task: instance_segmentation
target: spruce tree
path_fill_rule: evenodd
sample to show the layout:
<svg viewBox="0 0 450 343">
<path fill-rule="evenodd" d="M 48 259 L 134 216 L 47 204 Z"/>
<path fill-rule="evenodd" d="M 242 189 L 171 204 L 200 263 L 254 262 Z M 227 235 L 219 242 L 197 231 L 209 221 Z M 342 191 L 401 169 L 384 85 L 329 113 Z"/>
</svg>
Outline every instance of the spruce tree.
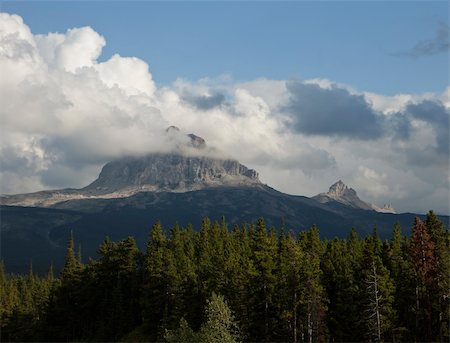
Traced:
<svg viewBox="0 0 450 343">
<path fill-rule="evenodd" d="M 151 232 L 144 261 L 143 295 L 142 298 L 143 320 L 148 332 L 150 340 L 156 340 L 158 336 L 158 330 L 161 324 L 162 319 L 167 306 L 169 288 L 168 281 L 166 277 L 166 272 L 167 240 L 160 222 L 159 221 L 153 225 Z"/>
<path fill-rule="evenodd" d="M 74 237 L 72 231 L 70 237 L 67 243 L 64 266 L 61 272 L 61 280 L 64 285 L 70 285 L 76 283 L 80 279 L 83 267 L 79 260 L 75 255 L 74 248 Z"/>
<path fill-rule="evenodd" d="M 201 327 L 199 334 L 199 338 L 201 342 L 214 343 L 237 343 L 239 339 L 239 330 L 236 323 L 235 324 L 234 316 L 223 296 L 213 293 L 211 297 L 208 301 L 205 309 L 206 321 Z"/>
<path fill-rule="evenodd" d="M 363 282 L 362 287 L 363 297 L 363 314 L 364 320 L 367 330 L 367 335 L 366 339 L 380 341 L 387 339 L 391 340 L 392 326 L 394 321 L 395 315 L 393 307 L 393 298 L 394 286 L 388 270 L 383 264 L 380 254 L 380 246 L 378 237 L 375 233 L 372 237 L 367 237 L 364 243 L 363 274 Z"/>
<path fill-rule="evenodd" d="M 279 247 L 277 273 L 278 286 L 276 290 L 278 306 L 278 315 L 280 322 L 277 328 L 281 339 L 287 337 L 295 343 L 300 342 L 299 327 L 299 304 L 305 289 L 302 277 L 302 267 L 305 256 L 294 238 L 292 233 L 286 235 L 282 233 L 279 239 Z"/>
<path fill-rule="evenodd" d="M 450 240 L 449 231 L 445 229 L 444 225 L 437 217 L 433 211 L 429 211 L 426 217 L 425 225 L 431 240 L 435 244 L 436 258 L 436 267 L 435 282 L 430 285 L 430 293 L 432 329 L 433 335 L 432 339 L 441 341 L 449 339 L 449 333 L 450 281 Z"/>
<path fill-rule="evenodd" d="M 325 319 L 327 307 L 326 305 L 328 301 L 322 281 L 322 271 L 320 267 L 320 262 L 323 252 L 323 248 L 318 229 L 314 224 L 309 231 L 300 233 L 299 244 L 305 256 L 302 268 L 302 277 L 305 283 L 305 290 L 300 301 L 301 305 L 301 310 L 303 314 L 302 319 L 301 333 L 309 343 L 313 342 L 325 340 L 327 333 Z"/>
<path fill-rule="evenodd" d="M 251 247 L 252 247 L 252 260 L 255 269 L 255 273 L 251 278 L 250 293 L 251 323 L 250 334 L 253 339 L 259 341 L 270 341 L 273 334 L 274 323 L 272 314 L 275 310 L 273 304 L 275 287 L 276 283 L 275 270 L 276 265 L 275 260 L 277 249 L 277 244 L 272 235 L 268 235 L 264 221 L 261 217 L 256 224 L 256 228 L 253 232 Z"/>
<path fill-rule="evenodd" d="M 323 272 L 323 280 L 329 302 L 326 319 L 331 341 L 353 341 L 362 340 L 365 330 L 361 325 L 361 312 L 360 277 L 361 273 L 359 265 L 360 261 L 352 259 L 352 254 L 360 255 L 355 251 L 350 250 L 348 242 L 344 240 L 335 239 L 328 242 L 321 263 L 321 268 Z M 351 243 L 352 249 L 359 249 L 356 238 Z"/>
<path fill-rule="evenodd" d="M 432 292 L 435 288 L 437 269 L 437 256 L 435 243 L 432 240 L 424 223 L 416 216 L 411 238 L 410 251 L 414 270 L 416 285 L 415 290 L 416 300 L 415 304 L 416 320 L 416 339 L 423 341 L 432 341 L 435 336 L 433 329 L 433 315 Z"/>
<path fill-rule="evenodd" d="M 243 223 L 242 228 L 236 225 L 233 229 L 231 236 L 232 254 L 229 260 L 228 271 L 228 281 L 225 287 L 229 290 L 227 294 L 228 298 L 228 302 L 238 318 L 242 336 L 248 336 L 250 339 L 249 330 L 251 323 L 250 317 L 252 310 L 250 301 L 251 289 L 251 279 L 257 274 L 252 259 L 251 245 L 247 225 Z"/>
<path fill-rule="evenodd" d="M 393 323 L 392 334 L 392 339 L 396 341 L 399 340 L 408 340 L 412 339 L 411 333 L 408 327 L 410 322 L 414 322 L 414 317 L 411 311 L 411 304 L 415 304 L 414 291 L 414 283 L 409 256 L 407 249 L 409 244 L 406 239 L 402 236 L 400 223 L 396 223 L 394 226 L 391 241 L 390 239 L 387 256 L 386 266 L 390 272 L 393 283 L 395 287 L 394 292 L 393 308 L 396 309 L 396 315 Z"/>
<path fill-rule="evenodd" d="M 164 337 L 167 343 L 189 343 L 193 342 L 202 343 L 235 343 L 239 342 L 239 330 L 234 320 L 234 317 L 223 296 L 214 294 L 207 300 L 204 313 L 205 319 L 198 332 L 194 332 L 190 327 L 187 321 L 183 318 L 181 318 L 178 329 L 166 330 Z"/>
</svg>

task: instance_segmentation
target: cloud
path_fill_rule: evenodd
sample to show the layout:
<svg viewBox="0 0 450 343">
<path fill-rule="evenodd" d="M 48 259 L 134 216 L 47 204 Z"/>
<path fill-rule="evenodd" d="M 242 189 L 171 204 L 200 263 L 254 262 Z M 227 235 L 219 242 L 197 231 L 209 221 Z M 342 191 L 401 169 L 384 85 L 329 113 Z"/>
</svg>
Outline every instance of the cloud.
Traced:
<svg viewBox="0 0 450 343">
<path fill-rule="evenodd" d="M 298 132 L 306 134 L 355 138 L 366 140 L 378 138 L 382 135 L 382 125 L 380 116 L 374 112 L 362 95 L 354 95 L 345 89 L 336 87 L 327 88 L 323 88 L 316 84 L 307 84 L 296 81 L 290 81 L 286 84 L 290 95 L 288 103 L 284 106 L 283 110 L 291 116 L 292 121 L 291 125 L 292 129 Z"/>
<path fill-rule="evenodd" d="M 95 65 L 95 69 L 98 71 L 100 79 L 109 87 L 117 87 L 124 91 L 128 96 L 143 94 L 152 98 L 156 88 L 149 70 L 148 64 L 138 58 L 132 57 L 122 57 L 115 53 L 108 61 L 101 63 Z"/>
<path fill-rule="evenodd" d="M 410 49 L 406 51 L 396 53 L 392 54 L 395 56 L 399 56 L 415 58 L 434 55 L 448 52 L 450 48 L 450 39 L 449 37 L 450 29 L 446 24 L 441 23 L 438 27 L 435 37 L 433 39 L 423 40 L 418 42 Z"/>
<path fill-rule="evenodd" d="M 358 191 L 363 199 L 380 205 L 391 202 L 398 210 L 424 212 L 430 208 L 448 214 L 448 174 L 449 88 L 442 93 L 384 95 L 358 91 L 350 86 L 323 79 L 296 81 L 260 79 L 240 83 L 227 76 L 206 78 L 195 82 L 179 79 L 170 85 L 159 87 L 155 84 L 149 64 L 141 59 L 114 54 L 110 59 L 100 62 L 98 58 L 107 42 L 105 37 L 89 27 L 71 28 L 65 32 L 34 35 L 19 16 L 0 13 L 0 179 L 0 193 L 20 193 L 52 188 L 83 187 L 95 179 L 104 163 L 122 156 L 171 151 L 189 132 L 203 137 L 215 156 L 237 159 L 244 164 L 259 171 L 262 181 L 284 192 L 311 196 L 327 190 L 330 184 L 341 178 Z M 177 125 L 183 133 L 170 140 L 164 130 L 171 125 Z"/>
<path fill-rule="evenodd" d="M 223 93 L 217 92 L 202 94 L 186 93 L 181 96 L 182 100 L 200 110 L 207 111 L 212 109 L 216 107 L 222 106 L 225 102 L 225 96 Z"/>
<path fill-rule="evenodd" d="M 406 113 L 415 119 L 421 120 L 431 126 L 435 132 L 436 141 L 435 146 L 437 153 L 445 156 L 449 156 L 449 151 L 450 137 L 449 133 L 450 127 L 449 128 L 450 113 L 449 109 L 445 107 L 440 101 L 424 101 L 418 104 L 411 104 L 407 106 Z"/>
<path fill-rule="evenodd" d="M 217 92 L 218 93 L 206 94 L 202 95 L 188 94 L 184 94 L 182 97 L 183 100 L 192 105 L 196 108 L 202 110 L 209 110 L 222 105 L 225 101 L 225 95 L 221 93 Z"/>
<path fill-rule="evenodd" d="M 49 66 L 55 68 L 63 69 L 70 72 L 74 72 L 79 68 L 93 66 L 106 43 L 104 38 L 96 32 L 91 27 L 83 27 L 70 29 L 64 34 L 37 35 L 35 38 L 36 45 L 41 55 Z"/>
<path fill-rule="evenodd" d="M 2 105 L 0 109 L 1 123 L 1 161 L 27 161 L 27 168 L 17 166 L 16 172 L 25 176 L 27 170 L 34 175 L 42 175 L 44 169 L 56 177 L 52 170 L 68 168 L 75 171 L 93 164 L 97 165 L 124 154 L 145 153 L 151 151 L 171 150 L 169 146 L 163 146 L 163 132 L 168 123 L 155 106 L 154 93 L 156 89 L 146 63 L 136 58 L 126 58 L 116 55 L 101 64 L 97 59 L 106 43 L 104 38 L 89 27 L 69 29 L 65 34 L 55 33 L 33 36 L 20 17 L 2 13 L 0 19 L 0 97 Z M 37 178 L 36 190 L 50 184 L 49 178 Z M 81 182 L 74 177 L 71 184 L 65 186 L 82 186 Z M 8 177 L 2 176 L 2 192 L 8 183 Z M 9 163 L 2 163 L 2 172 L 11 169 Z M 15 191 L 29 190 L 28 185 L 25 190 L 19 186 Z M 12 150 L 17 157 L 13 159 Z"/>
<path fill-rule="evenodd" d="M 393 136 L 394 140 L 406 141 L 410 138 L 410 134 L 412 129 L 411 121 L 409 117 L 405 113 L 401 112 L 397 112 L 390 115 L 385 118 L 384 128 L 387 132 Z"/>
<path fill-rule="evenodd" d="M 173 89 L 178 95 L 181 101 L 195 109 L 206 111 L 225 105 L 226 105 L 226 99 L 229 94 L 230 90 L 223 87 L 223 85 L 217 84 L 217 80 L 204 79 L 194 84 L 186 80 L 181 79 L 177 79 L 173 85 Z M 229 77 L 225 78 L 220 79 L 226 82 L 229 80 Z"/>
<path fill-rule="evenodd" d="M 272 110 L 276 110 L 278 108 L 288 100 L 289 94 L 286 87 L 286 80 L 271 80 L 263 78 L 239 84 L 239 88 L 247 90 L 251 94 L 258 97 L 263 98 L 265 102 Z"/>
</svg>

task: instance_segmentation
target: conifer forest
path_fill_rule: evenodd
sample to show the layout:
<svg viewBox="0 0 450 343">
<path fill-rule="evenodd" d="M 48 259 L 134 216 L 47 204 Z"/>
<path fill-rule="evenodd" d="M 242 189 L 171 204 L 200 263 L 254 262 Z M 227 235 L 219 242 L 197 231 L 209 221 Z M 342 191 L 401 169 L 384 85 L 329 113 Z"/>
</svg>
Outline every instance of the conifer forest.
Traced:
<svg viewBox="0 0 450 343">
<path fill-rule="evenodd" d="M 150 230 L 146 251 L 139 251 L 132 236 L 116 243 L 106 238 L 99 247 L 97 259 L 83 259 L 75 237 L 68 237 L 64 268 L 56 273 L 50 265 L 48 275 L 35 275 L 31 265 L 28 275 L 9 274 L 6 266 L 0 266 L 0 299 L 1 341 L 77 342 L 81 341 L 178 342 L 302 342 L 418 341 L 422 342 L 449 341 L 449 289 L 450 255 L 448 230 L 431 210 L 424 221 L 416 217 L 410 238 L 403 235 L 401 225 L 394 225 L 390 240 L 381 241 L 375 228 L 370 236 L 359 237 L 354 229 L 349 231 L 346 239 L 321 240 L 318 228 L 314 226 L 296 235 L 282 227 L 266 227 L 263 218 L 252 224 L 230 227 L 225 221 L 213 222 L 205 218 L 199 228 L 174 226 L 166 229 L 157 221 Z"/>
</svg>

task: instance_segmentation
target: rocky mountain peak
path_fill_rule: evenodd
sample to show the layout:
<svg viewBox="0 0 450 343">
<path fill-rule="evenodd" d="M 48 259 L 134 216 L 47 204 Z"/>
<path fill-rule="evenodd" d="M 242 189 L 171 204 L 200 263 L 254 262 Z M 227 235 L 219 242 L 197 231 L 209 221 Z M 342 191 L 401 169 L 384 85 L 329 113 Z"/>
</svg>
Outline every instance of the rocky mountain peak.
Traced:
<svg viewBox="0 0 450 343">
<path fill-rule="evenodd" d="M 385 205 L 381 208 L 375 205 L 366 202 L 360 199 L 354 189 L 350 188 L 341 180 L 339 180 L 330 187 L 328 193 L 320 193 L 312 198 L 324 204 L 335 202 L 337 202 L 357 209 L 374 210 L 378 212 L 389 213 L 396 213 L 392 205 Z"/>
<path fill-rule="evenodd" d="M 326 193 L 331 197 L 336 198 L 348 196 L 355 196 L 357 197 L 356 191 L 351 188 L 347 187 L 342 181 L 343 180 L 339 180 L 331 186 L 330 187 L 328 192 Z"/>
<path fill-rule="evenodd" d="M 165 153 L 152 153 L 142 156 L 131 156 L 119 158 L 104 165 L 97 179 L 87 186 L 81 189 L 45 191 L 35 193 L 4 197 L 0 200 L 2 204 L 32 206 L 49 206 L 64 201 L 76 199 L 111 198 L 123 198 L 142 192 L 174 192 L 178 193 L 198 190 L 215 187 L 262 187 L 258 174 L 255 170 L 247 168 L 236 160 L 220 156 L 218 151 L 207 146 L 204 139 L 192 133 L 186 135 L 177 126 L 169 126 L 165 131 L 170 145 L 172 149 Z"/>
<path fill-rule="evenodd" d="M 143 156 L 135 156 L 125 157 L 108 163 L 103 167 L 97 180 L 83 189 L 84 191 L 95 194 L 120 193 L 133 193 L 147 191 L 183 192 L 218 186 L 252 186 L 260 184 L 257 172 L 232 159 L 222 158 L 214 149 L 207 147 L 206 142 L 203 138 L 192 133 L 184 134 L 177 126 L 170 126 L 164 131 L 175 144 L 175 149 L 168 153 L 153 153 Z"/>
<path fill-rule="evenodd" d="M 392 205 L 393 204 L 384 204 L 383 207 L 379 208 L 374 205 L 374 209 L 378 212 L 386 213 L 390 213 L 395 214 L 396 212 L 396 211 Z"/>
<path fill-rule="evenodd" d="M 194 148 L 194 150 L 200 149 L 204 149 L 207 147 L 206 142 L 203 138 L 192 133 L 184 134 L 178 127 L 174 126 L 169 126 L 165 131 L 169 141 L 175 142 L 173 147 L 179 152 L 181 152 L 187 148 Z"/>
<path fill-rule="evenodd" d="M 202 149 L 206 147 L 206 142 L 203 138 L 191 133 L 187 135 L 190 139 L 190 143 L 192 147 L 200 149 Z"/>
<path fill-rule="evenodd" d="M 141 157 L 129 157 L 106 163 L 97 179 L 83 190 L 97 194 L 128 191 L 135 193 L 141 191 L 158 191 L 183 192 L 218 186 L 249 186 L 260 184 L 257 172 L 244 166 L 235 160 L 225 160 L 202 156 L 190 156 L 174 153 L 170 154 L 151 154 Z M 200 148 L 204 143 L 200 137 L 195 136 L 192 144 L 196 144 Z"/>
</svg>

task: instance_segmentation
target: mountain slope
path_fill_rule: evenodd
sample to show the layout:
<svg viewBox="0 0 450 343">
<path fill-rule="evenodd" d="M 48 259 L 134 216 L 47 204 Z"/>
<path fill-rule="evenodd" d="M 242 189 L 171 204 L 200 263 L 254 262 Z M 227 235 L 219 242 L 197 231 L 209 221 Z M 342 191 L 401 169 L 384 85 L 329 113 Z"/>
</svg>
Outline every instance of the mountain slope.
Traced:
<svg viewBox="0 0 450 343">
<path fill-rule="evenodd" d="M 267 187 L 221 187 L 181 193 L 165 192 L 140 192 L 128 198 L 71 200 L 57 205 L 58 208 L 37 208 L 10 206 L 0 206 L 0 214 L 2 219 L 0 227 L 2 239 L 0 245 L 3 259 L 9 271 L 26 272 L 31 260 L 36 271 L 44 272 L 52 262 L 57 270 L 62 266 L 68 237 L 72 231 L 77 243 L 81 245 L 83 258 L 95 257 L 98 246 L 107 235 L 114 240 L 123 239 L 130 235 L 135 237 L 140 248 L 145 248 L 151 226 L 159 219 L 167 230 L 177 223 L 183 226 L 192 223 L 197 229 L 204 216 L 220 221 L 223 215 L 230 225 L 254 222 L 260 217 L 264 217 L 268 225 L 279 228 L 284 221 L 285 229 L 297 233 L 314 225 L 318 225 L 322 238 L 346 237 L 354 226 L 361 235 L 370 233 L 376 224 L 381 238 L 390 237 L 394 222 L 400 222 L 405 233 L 409 232 L 414 220 L 415 214 L 386 214 L 346 207 L 334 210 L 309 198 L 284 194 Z M 448 217 L 441 218 L 448 226 Z"/>
</svg>

